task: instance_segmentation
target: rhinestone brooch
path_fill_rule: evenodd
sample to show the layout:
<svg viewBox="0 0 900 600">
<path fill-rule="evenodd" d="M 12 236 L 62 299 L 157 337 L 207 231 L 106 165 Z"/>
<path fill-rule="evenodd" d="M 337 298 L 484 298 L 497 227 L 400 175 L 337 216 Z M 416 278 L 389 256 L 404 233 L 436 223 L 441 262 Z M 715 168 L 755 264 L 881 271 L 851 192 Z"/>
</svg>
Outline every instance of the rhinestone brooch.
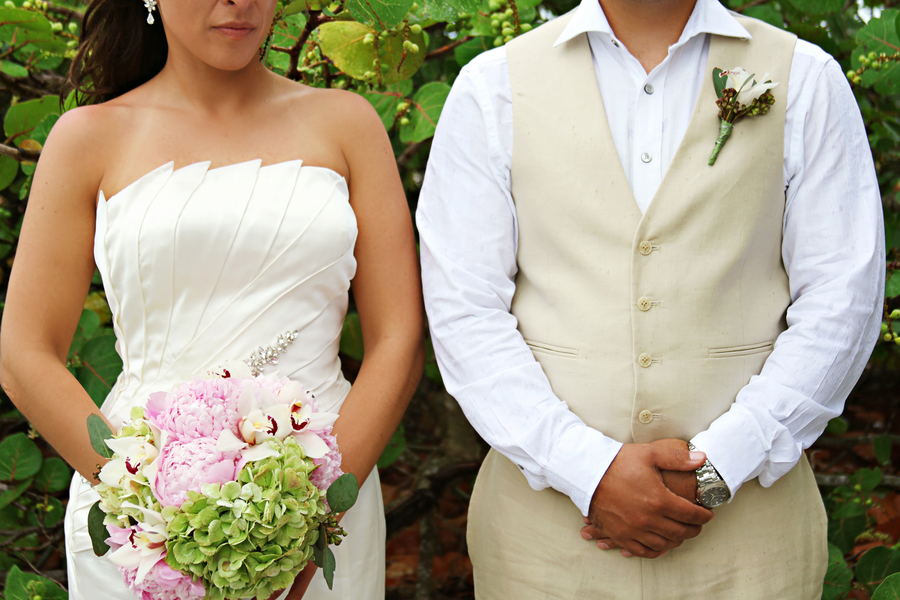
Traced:
<svg viewBox="0 0 900 600">
<path fill-rule="evenodd" d="M 250 358 L 243 361 L 249 366 L 253 376 L 257 376 L 261 374 L 266 365 L 276 365 L 280 354 L 284 353 L 290 344 L 295 340 L 299 333 L 297 330 L 286 332 L 278 336 L 276 343 L 265 348 L 260 347 L 251 354 Z"/>
</svg>

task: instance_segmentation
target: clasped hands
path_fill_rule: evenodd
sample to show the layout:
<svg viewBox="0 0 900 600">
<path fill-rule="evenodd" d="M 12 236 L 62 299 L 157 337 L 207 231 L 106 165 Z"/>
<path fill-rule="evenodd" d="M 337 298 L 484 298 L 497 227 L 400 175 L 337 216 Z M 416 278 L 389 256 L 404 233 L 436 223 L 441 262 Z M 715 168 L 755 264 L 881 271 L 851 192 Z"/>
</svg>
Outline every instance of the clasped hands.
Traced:
<svg viewBox="0 0 900 600">
<path fill-rule="evenodd" d="M 705 454 L 698 452 L 689 452 L 686 441 L 675 439 L 663 439 L 647 444 L 625 444 L 612 462 L 593 494 L 588 515 L 581 531 L 583 539 L 594 539 L 600 549 L 620 549 L 623 556 L 636 556 L 644 558 L 656 558 L 677 547 L 685 540 L 700 535 L 701 527 L 713 519 L 713 512 L 696 503 L 697 483 L 695 470 L 704 464 Z"/>
</svg>

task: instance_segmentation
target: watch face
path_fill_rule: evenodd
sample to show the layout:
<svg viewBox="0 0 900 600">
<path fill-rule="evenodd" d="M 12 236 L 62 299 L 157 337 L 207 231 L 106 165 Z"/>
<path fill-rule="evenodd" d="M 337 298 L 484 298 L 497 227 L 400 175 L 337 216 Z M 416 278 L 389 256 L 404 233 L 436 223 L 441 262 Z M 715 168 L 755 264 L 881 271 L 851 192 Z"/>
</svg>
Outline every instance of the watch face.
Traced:
<svg viewBox="0 0 900 600">
<path fill-rule="evenodd" d="M 701 493 L 701 503 L 708 508 L 714 508 L 726 502 L 730 496 L 726 485 L 723 483 L 709 486 L 703 489 Z"/>
</svg>

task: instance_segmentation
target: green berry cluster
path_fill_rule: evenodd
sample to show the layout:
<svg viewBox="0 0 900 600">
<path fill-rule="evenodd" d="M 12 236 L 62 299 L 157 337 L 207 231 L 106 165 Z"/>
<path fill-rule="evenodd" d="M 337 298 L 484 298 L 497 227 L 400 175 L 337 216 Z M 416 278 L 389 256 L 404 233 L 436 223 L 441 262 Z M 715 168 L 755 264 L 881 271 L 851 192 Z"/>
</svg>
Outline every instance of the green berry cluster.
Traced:
<svg viewBox="0 0 900 600">
<path fill-rule="evenodd" d="M 850 70 L 846 72 L 846 76 L 851 83 L 855 85 L 860 85 L 862 76 L 867 70 L 880 71 L 887 68 L 891 62 L 895 62 L 900 61 L 900 52 L 889 55 L 883 52 L 879 53 L 873 51 L 866 54 L 860 54 L 858 57 L 860 68 L 856 70 Z"/>
<path fill-rule="evenodd" d="M 492 33 L 496 36 L 492 44 L 497 47 L 509 42 L 516 36 L 531 30 L 532 26 L 527 23 L 520 23 L 518 11 L 514 1 L 506 0 L 489 0 L 488 5 L 491 12 L 489 16 L 490 20 Z"/>
<path fill-rule="evenodd" d="M 900 309 L 894 309 L 888 316 L 886 322 L 883 322 L 881 326 L 881 330 L 884 341 L 888 343 L 892 342 L 900 346 L 900 335 L 894 331 L 891 321 L 900 320 Z"/>
<path fill-rule="evenodd" d="M 393 28 L 378 33 L 372 32 L 366 34 L 362 40 L 364 44 L 373 46 L 375 56 L 372 62 L 372 69 L 365 72 L 362 77 L 363 81 L 370 84 L 379 84 L 381 75 L 387 73 L 391 67 L 387 57 L 390 38 L 403 38 L 402 46 L 404 55 L 408 54 L 418 54 L 421 50 L 420 46 L 409 39 L 409 35 L 419 35 L 423 31 L 420 24 L 410 24 L 406 19 Z M 414 9 L 418 6 L 414 4 Z"/>
</svg>

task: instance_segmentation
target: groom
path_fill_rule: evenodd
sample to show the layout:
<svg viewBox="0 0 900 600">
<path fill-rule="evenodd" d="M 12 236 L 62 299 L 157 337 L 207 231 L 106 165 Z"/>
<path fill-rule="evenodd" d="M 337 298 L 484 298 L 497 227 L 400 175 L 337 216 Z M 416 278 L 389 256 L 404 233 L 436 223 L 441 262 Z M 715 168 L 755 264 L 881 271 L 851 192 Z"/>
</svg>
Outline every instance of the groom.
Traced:
<svg viewBox="0 0 900 600">
<path fill-rule="evenodd" d="M 856 103 L 838 64 L 818 48 L 766 24 L 730 13 L 714 0 L 583 0 L 578 9 L 472 61 L 457 78 L 435 135 L 418 210 L 426 304 L 436 353 L 447 388 L 492 448 L 478 476 L 470 506 L 469 541 L 478 599 L 585 598 L 692 598 L 819 599 L 826 565 L 825 513 L 804 452 L 841 409 L 877 337 L 884 272 L 880 197 L 867 140 Z M 777 81 L 769 113 L 739 121 L 713 167 L 707 164 L 720 127 L 712 74 L 715 67 L 756 73 L 758 81 Z"/>
</svg>

